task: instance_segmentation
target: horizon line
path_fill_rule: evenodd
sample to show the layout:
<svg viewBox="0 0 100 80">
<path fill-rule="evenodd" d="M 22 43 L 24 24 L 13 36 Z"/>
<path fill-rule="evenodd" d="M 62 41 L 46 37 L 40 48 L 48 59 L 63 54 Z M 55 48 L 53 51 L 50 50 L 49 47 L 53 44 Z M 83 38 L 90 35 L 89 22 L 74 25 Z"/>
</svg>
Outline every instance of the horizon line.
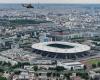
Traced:
<svg viewBox="0 0 100 80">
<path fill-rule="evenodd" d="M 82 4 L 80 5 L 89 4 L 95 4 L 99 5 L 100 3 L 25 3 L 27 2 L 23 3 L 13 3 L 15 2 L 11 3 L 13 2 L 9 3 L 11 2 L 7 3 L 1 3 L 0 1 L 0 4 Z"/>
</svg>

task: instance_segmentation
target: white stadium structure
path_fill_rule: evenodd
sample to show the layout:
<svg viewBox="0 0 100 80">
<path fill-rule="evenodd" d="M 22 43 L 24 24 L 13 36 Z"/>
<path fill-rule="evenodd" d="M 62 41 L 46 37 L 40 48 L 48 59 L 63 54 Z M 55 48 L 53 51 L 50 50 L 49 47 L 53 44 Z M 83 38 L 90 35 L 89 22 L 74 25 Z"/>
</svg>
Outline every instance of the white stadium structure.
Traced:
<svg viewBox="0 0 100 80">
<path fill-rule="evenodd" d="M 56 41 L 54 42 L 49 42 L 37 43 L 32 45 L 33 52 L 38 53 L 36 54 L 40 54 L 45 57 L 56 58 L 70 59 L 74 59 L 84 57 L 90 55 L 92 55 L 88 52 L 91 48 L 87 45 L 85 45 L 77 43 L 63 42 Z"/>
</svg>

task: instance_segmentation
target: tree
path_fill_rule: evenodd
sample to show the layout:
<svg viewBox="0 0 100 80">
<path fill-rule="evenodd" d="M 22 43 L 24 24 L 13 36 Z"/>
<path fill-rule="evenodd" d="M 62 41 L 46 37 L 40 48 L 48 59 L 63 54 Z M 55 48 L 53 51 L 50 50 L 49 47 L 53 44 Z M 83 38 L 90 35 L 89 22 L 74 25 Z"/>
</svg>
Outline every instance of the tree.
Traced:
<svg viewBox="0 0 100 80">
<path fill-rule="evenodd" d="M 97 63 L 98 67 L 100 67 L 100 62 Z"/>
<path fill-rule="evenodd" d="M 0 65 L 2 65 L 2 61 L 0 61 Z"/>
<path fill-rule="evenodd" d="M 33 67 L 35 72 L 36 71 L 38 70 L 38 66 L 35 66 Z"/>
<path fill-rule="evenodd" d="M 9 66 L 11 66 L 11 63 L 9 62 L 6 64 Z"/>
<path fill-rule="evenodd" d="M 22 72 L 20 71 L 15 71 L 14 73 L 17 75 L 18 75 Z"/>
<path fill-rule="evenodd" d="M 4 77 L 0 77 L 0 80 L 8 80 Z"/>
<path fill-rule="evenodd" d="M 48 70 L 55 70 L 55 68 L 49 67 Z"/>
<path fill-rule="evenodd" d="M 96 68 L 97 67 L 96 64 L 92 64 L 92 68 Z"/>
<path fill-rule="evenodd" d="M 86 80 L 90 79 L 89 78 L 89 77 L 88 73 L 84 72 L 85 73 L 82 73 L 81 77 L 85 79 Z"/>
<path fill-rule="evenodd" d="M 88 69 L 87 68 L 86 64 L 85 66 L 84 64 L 84 70 Z"/>
<path fill-rule="evenodd" d="M 47 73 L 47 77 L 51 77 L 51 74 L 53 73 Z"/>
<path fill-rule="evenodd" d="M 61 66 L 58 66 L 54 69 L 59 72 L 60 71 L 64 71 L 65 69 L 65 68 Z"/>
<path fill-rule="evenodd" d="M 30 63 L 28 62 L 25 62 L 21 64 L 25 65 L 30 65 Z"/>
<path fill-rule="evenodd" d="M 53 64 L 57 65 L 57 61 L 56 60 L 52 62 L 52 65 L 55 65 Z"/>
<path fill-rule="evenodd" d="M 0 72 L 2 72 L 3 74 L 4 70 L 0 68 Z"/>
<path fill-rule="evenodd" d="M 75 70 L 73 68 L 73 67 L 71 67 L 71 71 Z"/>
<path fill-rule="evenodd" d="M 72 73 L 65 73 L 64 76 L 69 80 L 70 80 L 70 75 L 71 77 Z"/>
<path fill-rule="evenodd" d="M 55 75 L 57 74 L 53 73 L 53 77 L 57 76 Z"/>
<path fill-rule="evenodd" d="M 60 77 L 60 73 L 56 73 L 56 76 L 59 77 Z"/>
<path fill-rule="evenodd" d="M 38 77 L 40 75 L 37 73 L 35 73 L 35 76 Z"/>
<path fill-rule="evenodd" d="M 2 67 L 3 66 L 7 65 L 7 62 L 3 61 Z"/>
<path fill-rule="evenodd" d="M 40 76 L 41 76 L 41 73 L 37 74 Z"/>
<path fill-rule="evenodd" d="M 87 72 L 80 72 L 76 73 L 76 76 L 81 76 L 79 77 L 86 79 L 84 80 L 88 80 L 89 76 Z"/>
</svg>

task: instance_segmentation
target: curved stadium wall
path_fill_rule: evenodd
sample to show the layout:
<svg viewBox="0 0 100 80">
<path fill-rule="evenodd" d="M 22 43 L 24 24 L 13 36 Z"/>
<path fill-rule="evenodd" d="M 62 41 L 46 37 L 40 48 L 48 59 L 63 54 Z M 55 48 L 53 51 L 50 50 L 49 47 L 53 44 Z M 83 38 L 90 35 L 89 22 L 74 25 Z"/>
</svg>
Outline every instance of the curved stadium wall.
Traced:
<svg viewBox="0 0 100 80">
<path fill-rule="evenodd" d="M 57 42 L 46 42 L 33 44 L 32 47 L 34 53 L 42 55 L 44 57 L 56 58 L 65 59 L 74 59 L 84 57 L 90 55 L 90 53 L 88 52 L 90 49 L 90 47 L 89 46 L 77 43 L 63 42 L 59 42 L 55 41 Z"/>
</svg>

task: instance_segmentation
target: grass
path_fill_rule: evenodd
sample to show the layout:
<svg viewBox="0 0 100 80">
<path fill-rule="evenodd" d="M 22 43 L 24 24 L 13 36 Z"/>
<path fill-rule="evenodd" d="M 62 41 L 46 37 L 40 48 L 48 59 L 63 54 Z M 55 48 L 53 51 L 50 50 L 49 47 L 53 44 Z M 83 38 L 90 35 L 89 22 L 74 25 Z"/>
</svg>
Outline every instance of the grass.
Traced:
<svg viewBox="0 0 100 80">
<path fill-rule="evenodd" d="M 100 59 L 98 58 L 96 59 L 91 59 L 87 61 L 89 65 L 90 64 L 98 64 L 96 63 L 100 62 Z"/>
<path fill-rule="evenodd" d="M 65 48 L 70 49 L 68 48 L 73 48 L 75 46 L 66 45 L 62 44 L 58 44 L 54 43 L 56 44 L 52 44 L 46 45 L 52 47 L 65 49 Z"/>
</svg>

